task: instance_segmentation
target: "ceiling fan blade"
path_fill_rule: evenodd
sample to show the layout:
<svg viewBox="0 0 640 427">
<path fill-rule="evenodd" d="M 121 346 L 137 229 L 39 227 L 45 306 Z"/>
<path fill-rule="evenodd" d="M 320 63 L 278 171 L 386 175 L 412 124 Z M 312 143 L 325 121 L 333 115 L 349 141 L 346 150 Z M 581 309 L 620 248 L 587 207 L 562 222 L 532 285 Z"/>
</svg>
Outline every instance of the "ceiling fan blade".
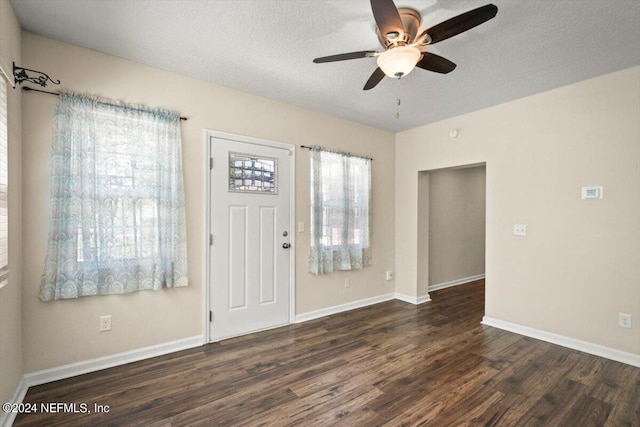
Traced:
<svg viewBox="0 0 640 427">
<path fill-rule="evenodd" d="M 396 33 L 399 35 L 404 32 L 404 27 L 397 8 L 392 0 L 370 0 L 375 21 L 381 35 L 385 38 L 390 33 Z"/>
<path fill-rule="evenodd" d="M 313 63 L 322 63 L 339 61 L 371 57 L 378 52 L 375 51 L 357 51 L 359 52 L 354 52 L 332 55 L 313 59 Z"/>
<path fill-rule="evenodd" d="M 423 52 L 423 58 L 415 65 L 418 67 L 427 70 L 443 74 L 446 74 L 452 71 L 456 68 L 456 64 L 452 62 L 447 59 L 435 54 L 427 52 Z"/>
<path fill-rule="evenodd" d="M 430 44 L 434 44 L 469 30 L 495 17 L 498 11 L 497 5 L 489 4 L 459 15 L 434 26 L 426 30 L 415 38 L 419 40 L 428 34 L 430 38 Z"/>
<path fill-rule="evenodd" d="M 385 76 L 384 72 L 378 67 L 369 78 L 364 87 L 363 90 L 369 90 L 375 87 Z"/>
</svg>

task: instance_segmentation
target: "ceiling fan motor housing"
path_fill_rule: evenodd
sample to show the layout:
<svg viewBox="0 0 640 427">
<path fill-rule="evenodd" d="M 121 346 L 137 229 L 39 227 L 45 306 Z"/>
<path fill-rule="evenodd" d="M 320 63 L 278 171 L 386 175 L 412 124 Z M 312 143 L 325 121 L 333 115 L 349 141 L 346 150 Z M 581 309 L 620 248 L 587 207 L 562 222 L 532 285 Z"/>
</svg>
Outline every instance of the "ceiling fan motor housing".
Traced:
<svg viewBox="0 0 640 427">
<path fill-rule="evenodd" d="M 387 35 L 382 35 L 377 27 L 376 30 L 376 34 L 381 45 L 386 48 L 392 45 L 403 45 L 412 43 L 418 33 L 421 22 L 421 17 L 418 11 L 410 8 L 399 8 L 398 10 L 404 29 L 404 34 L 400 34 L 394 37 L 390 37 Z"/>
</svg>

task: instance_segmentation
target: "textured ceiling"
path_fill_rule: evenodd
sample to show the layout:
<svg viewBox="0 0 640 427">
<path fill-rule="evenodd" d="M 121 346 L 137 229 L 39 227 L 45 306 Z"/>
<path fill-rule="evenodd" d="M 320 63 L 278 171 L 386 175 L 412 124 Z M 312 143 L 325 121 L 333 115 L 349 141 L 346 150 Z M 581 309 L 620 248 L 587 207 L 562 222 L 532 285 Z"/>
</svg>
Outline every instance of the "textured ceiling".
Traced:
<svg viewBox="0 0 640 427">
<path fill-rule="evenodd" d="M 11 0 L 12 4 L 24 30 L 48 37 L 170 71 L 391 131 L 400 131 L 640 64 L 640 0 L 492 0 L 500 8 L 496 18 L 467 32 L 432 46 L 430 50 L 455 62 L 458 66 L 451 74 L 442 75 L 418 69 L 399 81 L 386 78 L 370 92 L 361 89 L 376 66 L 374 58 L 323 64 L 312 64 L 312 58 L 339 53 L 380 48 L 374 32 L 374 21 L 368 1 L 254 0 L 233 1 L 215 0 L 165 1 L 139 0 Z M 395 0 L 398 7 L 409 6 L 421 12 L 425 28 L 492 1 L 484 0 Z M 396 100 L 401 97 L 400 118 L 396 119 Z"/>
</svg>

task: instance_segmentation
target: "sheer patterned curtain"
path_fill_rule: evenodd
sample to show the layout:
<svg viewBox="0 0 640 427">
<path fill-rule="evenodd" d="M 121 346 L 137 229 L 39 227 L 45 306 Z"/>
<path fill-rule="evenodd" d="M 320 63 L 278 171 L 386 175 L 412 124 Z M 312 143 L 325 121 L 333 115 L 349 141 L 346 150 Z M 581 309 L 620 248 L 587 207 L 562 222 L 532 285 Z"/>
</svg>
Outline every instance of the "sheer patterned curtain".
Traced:
<svg viewBox="0 0 640 427">
<path fill-rule="evenodd" d="M 369 240 L 370 204 L 371 193 L 370 160 L 365 158 L 327 151 L 314 147 L 311 151 L 311 239 L 310 272 L 316 274 L 330 273 L 336 270 L 346 270 L 359 269 L 371 265 L 371 257 Z"/>
<path fill-rule="evenodd" d="M 93 295 L 122 294 L 142 290 L 154 290 L 188 285 L 185 212 L 179 115 L 172 111 L 123 104 L 94 97 L 66 92 L 61 94 L 55 108 L 55 121 L 51 152 L 51 184 L 48 246 L 43 277 L 41 283 L 40 300 L 47 301 Z"/>
</svg>

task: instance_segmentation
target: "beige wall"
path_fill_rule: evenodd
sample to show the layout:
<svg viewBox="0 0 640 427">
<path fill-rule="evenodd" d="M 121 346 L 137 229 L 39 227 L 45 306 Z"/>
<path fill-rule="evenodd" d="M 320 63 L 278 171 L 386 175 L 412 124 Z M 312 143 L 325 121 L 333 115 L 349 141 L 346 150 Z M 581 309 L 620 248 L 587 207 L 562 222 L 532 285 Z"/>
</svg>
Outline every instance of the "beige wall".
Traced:
<svg viewBox="0 0 640 427">
<path fill-rule="evenodd" d="M 386 132 L 138 64 L 23 32 L 23 55 L 30 67 L 43 70 L 62 81 L 61 88 L 91 93 L 111 98 L 174 109 L 190 119 L 182 124 L 189 248 L 190 287 L 159 292 L 141 292 L 124 296 L 89 297 L 71 301 L 42 302 L 37 298 L 47 236 L 49 153 L 55 97 L 36 93 L 24 94 L 23 104 L 25 153 L 29 153 L 24 162 L 24 314 L 24 338 L 26 372 L 34 371 L 202 334 L 203 312 L 204 238 L 205 234 L 203 189 L 205 148 L 203 130 L 211 129 L 299 145 L 319 145 L 373 156 L 373 238 L 374 266 L 360 271 L 316 277 L 307 273 L 309 200 L 309 170 L 308 151 L 298 148 L 296 169 L 296 221 L 304 221 L 307 231 L 296 234 L 296 312 L 301 313 L 393 292 L 393 282 L 384 281 L 384 271 L 394 268 L 394 170 L 394 135 Z M 113 331 L 98 333 L 98 317 L 105 314 L 112 314 Z M 343 288 L 344 277 L 350 278 L 351 288 Z"/>
<path fill-rule="evenodd" d="M 9 194 L 9 265 L 10 273 L 8 285 L 0 290 L 0 402 L 10 401 L 23 375 L 22 313 L 22 211 L 21 169 L 22 165 L 21 127 L 21 94 L 19 89 L 13 89 L 7 84 L 8 100 L 8 126 Z M 22 64 L 21 55 L 21 37 L 20 28 L 8 0 L 0 0 L 0 65 L 11 75 L 11 64 L 15 61 L 18 65 Z M 0 412 L 0 422 L 3 417 Z"/>
<path fill-rule="evenodd" d="M 417 250 L 418 172 L 467 164 L 486 163 L 486 315 L 492 317 L 640 355 L 640 327 L 625 329 L 618 327 L 618 312 L 625 312 L 640 320 L 640 75 L 639 66 L 490 108 L 399 133 L 396 137 L 396 281 L 398 290 L 416 294 L 418 281 Z M 580 187 L 590 185 L 604 185 L 604 200 L 580 200 Z M 512 237 L 512 224 L 528 224 L 528 237 Z M 452 141 L 448 135 L 452 128 L 460 129 L 460 136 Z"/>
<path fill-rule="evenodd" d="M 418 261 L 417 270 L 417 289 L 415 293 L 410 295 L 419 297 L 428 296 L 429 276 L 429 218 L 430 211 L 429 206 L 430 198 L 429 194 L 430 186 L 430 173 L 425 171 L 417 173 L 418 182 L 417 191 L 418 203 L 417 210 L 418 214 L 417 225 L 417 257 Z M 406 292 L 398 291 L 401 294 Z"/>
<path fill-rule="evenodd" d="M 427 212 L 419 209 L 419 222 L 428 224 L 428 257 L 419 258 L 419 262 L 428 264 L 428 282 L 430 286 L 484 274 L 485 260 L 485 166 L 476 167 L 447 169 L 427 172 L 422 172 L 429 175 L 429 183 L 428 194 L 423 196 L 424 189 L 420 188 L 420 196 L 428 199 Z"/>
</svg>

